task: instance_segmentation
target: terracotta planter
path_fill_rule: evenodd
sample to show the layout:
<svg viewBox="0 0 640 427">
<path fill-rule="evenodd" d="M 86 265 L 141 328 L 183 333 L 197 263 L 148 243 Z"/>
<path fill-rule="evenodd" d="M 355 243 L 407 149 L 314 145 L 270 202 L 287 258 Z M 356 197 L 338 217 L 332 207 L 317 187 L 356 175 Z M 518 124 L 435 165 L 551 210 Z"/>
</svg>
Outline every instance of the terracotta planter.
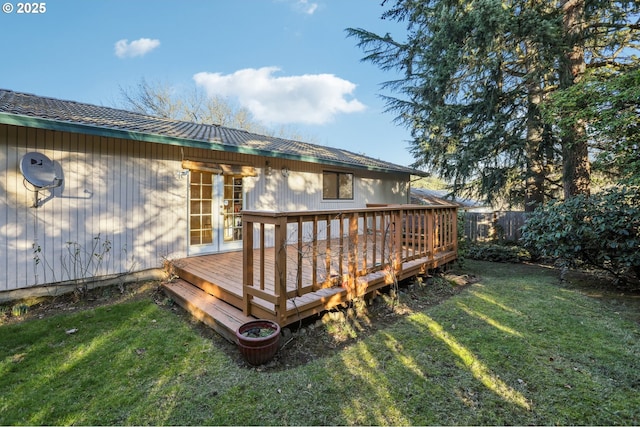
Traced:
<svg viewBox="0 0 640 427">
<path fill-rule="evenodd" d="M 269 320 L 254 320 L 246 323 L 240 326 L 236 332 L 237 344 L 240 351 L 248 363 L 255 366 L 264 364 L 271 360 L 275 355 L 278 349 L 281 329 L 277 323 Z M 268 330 L 272 330 L 270 334 L 264 334 Z"/>
</svg>

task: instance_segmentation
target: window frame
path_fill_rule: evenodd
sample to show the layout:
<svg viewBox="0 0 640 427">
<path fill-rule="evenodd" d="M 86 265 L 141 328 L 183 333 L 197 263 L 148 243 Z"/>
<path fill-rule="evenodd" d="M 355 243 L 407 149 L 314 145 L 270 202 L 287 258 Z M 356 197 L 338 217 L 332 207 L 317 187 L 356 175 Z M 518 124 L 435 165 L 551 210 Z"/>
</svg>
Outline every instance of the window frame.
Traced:
<svg viewBox="0 0 640 427">
<path fill-rule="evenodd" d="M 351 172 L 346 172 L 327 170 L 322 171 L 322 191 L 323 189 L 322 198 L 323 200 L 332 201 L 337 201 L 342 200 L 349 201 L 353 201 L 355 196 L 355 185 L 354 187 L 355 179 L 354 181 L 355 175 Z M 327 197 L 325 191 L 325 178 L 327 175 L 331 175 L 334 177 L 336 186 L 333 190 L 335 193 L 336 197 Z M 341 176 L 346 176 L 350 177 L 350 196 L 348 197 L 341 196 L 340 192 L 341 186 Z"/>
</svg>

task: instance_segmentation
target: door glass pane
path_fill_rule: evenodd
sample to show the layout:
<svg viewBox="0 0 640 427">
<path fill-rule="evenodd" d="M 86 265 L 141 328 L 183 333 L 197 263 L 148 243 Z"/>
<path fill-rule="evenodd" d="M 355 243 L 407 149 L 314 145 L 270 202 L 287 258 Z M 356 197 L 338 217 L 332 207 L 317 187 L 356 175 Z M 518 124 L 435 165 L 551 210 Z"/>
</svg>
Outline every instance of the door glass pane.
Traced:
<svg viewBox="0 0 640 427">
<path fill-rule="evenodd" d="M 201 218 L 198 216 L 194 216 L 192 215 L 190 220 L 191 222 L 191 229 L 200 229 L 201 227 Z"/>
<path fill-rule="evenodd" d="M 223 224 L 224 230 L 223 235 L 224 241 L 235 241 L 242 240 L 242 211 L 244 204 L 243 180 L 241 176 L 237 175 L 224 175 Z"/>
<path fill-rule="evenodd" d="M 209 227 L 209 229 L 203 229 L 202 231 L 202 235 L 201 244 L 210 244 L 213 242 L 212 235 L 212 231 Z"/>
<path fill-rule="evenodd" d="M 191 235 L 190 242 L 191 245 L 196 245 L 200 244 L 200 232 L 198 231 L 192 230 L 190 234 Z"/>
<path fill-rule="evenodd" d="M 202 199 L 212 199 L 212 186 L 203 186 L 202 189 Z"/>
</svg>

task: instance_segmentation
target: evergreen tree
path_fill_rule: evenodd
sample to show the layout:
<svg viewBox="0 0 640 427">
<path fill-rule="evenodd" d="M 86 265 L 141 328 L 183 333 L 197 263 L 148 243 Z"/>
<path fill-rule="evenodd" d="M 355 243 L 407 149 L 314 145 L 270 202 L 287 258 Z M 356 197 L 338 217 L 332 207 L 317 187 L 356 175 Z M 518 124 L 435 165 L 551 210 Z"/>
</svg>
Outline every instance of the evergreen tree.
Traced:
<svg viewBox="0 0 640 427">
<path fill-rule="evenodd" d="M 577 95 L 580 89 L 587 89 L 589 85 L 581 84 L 588 69 L 602 76 L 601 70 L 626 68 L 640 65 L 637 57 L 640 40 L 640 28 L 638 14 L 640 10 L 640 3 L 634 0 L 619 1 L 601 0 L 563 0 L 559 6 L 563 13 L 563 27 L 564 55 L 559 58 L 559 90 Z M 563 177 L 565 199 L 577 194 L 590 195 L 589 125 L 598 117 L 592 115 L 590 119 L 576 111 L 575 120 L 564 120 L 558 128 L 562 135 L 563 158 L 564 162 Z M 565 104 L 565 116 L 572 108 Z"/>
<path fill-rule="evenodd" d="M 555 92 L 542 108 L 546 122 L 559 124 L 560 129 L 573 129 L 576 123 L 587 123 L 582 142 L 588 144 L 593 160 L 594 169 L 604 176 L 608 181 L 633 185 L 640 185 L 640 64 L 635 66 L 619 67 L 603 67 L 588 71 L 583 80 L 567 89 Z"/>
<path fill-rule="evenodd" d="M 407 23 L 407 35 L 404 41 L 350 27 L 348 34 L 357 38 L 366 55 L 363 60 L 372 62 L 384 70 L 402 70 L 404 78 L 386 83 L 386 87 L 400 96 L 386 98 L 388 109 L 397 114 L 397 120 L 412 131 L 412 150 L 417 164 L 434 171 L 452 183 L 454 192 L 466 190 L 485 196 L 490 202 L 499 197 L 513 203 L 523 203 L 528 211 L 557 194 L 562 177 L 566 196 L 589 191 L 588 161 L 580 141 L 581 124 L 574 125 L 573 132 L 559 133 L 557 127 L 543 121 L 540 108 L 550 92 L 579 83 L 587 59 L 606 58 L 603 42 L 611 49 L 635 38 L 619 36 L 629 29 L 629 15 L 638 6 L 633 2 L 614 3 L 598 1 L 599 7 L 609 6 L 610 15 L 585 3 L 591 0 L 566 0 L 561 3 L 539 0 L 399 0 L 383 13 L 383 18 Z"/>
</svg>

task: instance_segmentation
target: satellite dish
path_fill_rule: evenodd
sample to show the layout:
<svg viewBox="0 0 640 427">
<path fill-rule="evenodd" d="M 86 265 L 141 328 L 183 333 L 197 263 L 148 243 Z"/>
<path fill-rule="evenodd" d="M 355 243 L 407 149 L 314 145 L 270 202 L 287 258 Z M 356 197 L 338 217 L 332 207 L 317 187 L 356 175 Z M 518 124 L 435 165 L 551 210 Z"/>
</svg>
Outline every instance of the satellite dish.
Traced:
<svg viewBox="0 0 640 427">
<path fill-rule="evenodd" d="M 62 179 L 58 178 L 56 175 L 54 163 L 46 155 L 36 152 L 30 152 L 24 155 L 20 163 L 20 169 L 26 180 L 37 189 L 48 189 L 58 187 L 62 184 Z"/>
</svg>

